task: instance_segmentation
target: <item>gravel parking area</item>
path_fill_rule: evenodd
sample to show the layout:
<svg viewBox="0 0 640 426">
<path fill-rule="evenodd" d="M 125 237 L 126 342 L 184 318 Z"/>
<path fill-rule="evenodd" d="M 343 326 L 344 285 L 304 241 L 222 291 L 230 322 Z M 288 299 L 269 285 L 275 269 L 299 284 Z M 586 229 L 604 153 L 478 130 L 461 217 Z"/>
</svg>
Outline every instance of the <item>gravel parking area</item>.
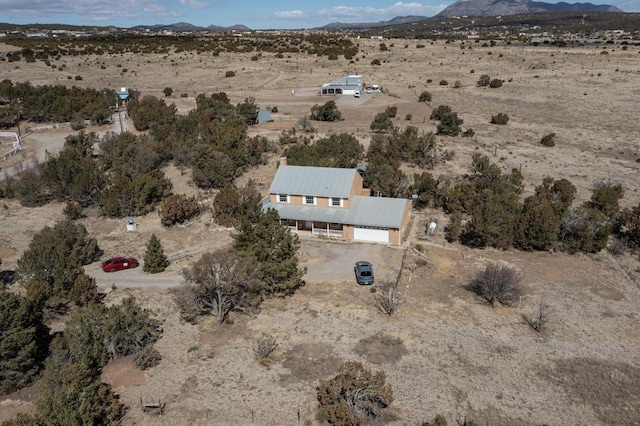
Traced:
<svg viewBox="0 0 640 426">
<path fill-rule="evenodd" d="M 339 241 L 305 239 L 301 241 L 299 256 L 301 266 L 307 267 L 307 274 L 303 277 L 307 281 L 355 281 L 353 267 L 356 261 L 367 260 L 373 264 L 375 279 L 376 283 L 389 282 L 395 282 L 400 271 L 404 248 L 378 244 L 358 243 L 347 243 Z"/>
</svg>

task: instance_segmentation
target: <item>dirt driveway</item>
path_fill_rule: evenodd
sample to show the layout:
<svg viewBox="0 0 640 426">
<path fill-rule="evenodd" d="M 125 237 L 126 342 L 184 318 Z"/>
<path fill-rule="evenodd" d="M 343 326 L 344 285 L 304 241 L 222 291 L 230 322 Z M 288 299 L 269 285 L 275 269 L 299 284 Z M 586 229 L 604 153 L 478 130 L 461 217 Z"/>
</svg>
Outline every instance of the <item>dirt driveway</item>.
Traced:
<svg viewBox="0 0 640 426">
<path fill-rule="evenodd" d="M 298 256 L 301 267 L 307 267 L 307 272 L 303 279 L 309 282 L 342 282 L 346 281 L 355 283 L 353 268 L 355 262 L 361 260 L 369 260 L 374 266 L 376 283 L 395 282 L 399 273 L 404 252 L 403 248 L 377 244 L 351 243 L 311 239 L 302 239 Z M 105 273 L 100 266 L 100 261 L 85 266 L 85 272 L 95 278 L 98 286 L 104 288 L 114 287 L 129 288 L 166 289 L 180 285 L 185 281 L 180 273 L 181 268 L 171 267 L 165 272 L 157 274 L 144 273 L 141 266 L 137 268 L 110 273 Z M 183 259 L 179 261 L 181 267 L 188 266 L 192 261 L 188 259 Z"/>
<path fill-rule="evenodd" d="M 395 282 L 399 272 L 404 252 L 403 248 L 378 244 L 356 243 L 349 243 L 338 241 L 322 241 L 311 239 L 301 240 L 301 248 L 298 256 L 301 266 L 307 267 L 307 273 L 304 278 L 307 281 L 324 281 L 328 282 L 343 281 L 351 281 L 355 283 L 353 268 L 355 261 L 366 260 L 373 264 L 376 283 L 389 282 Z"/>
</svg>

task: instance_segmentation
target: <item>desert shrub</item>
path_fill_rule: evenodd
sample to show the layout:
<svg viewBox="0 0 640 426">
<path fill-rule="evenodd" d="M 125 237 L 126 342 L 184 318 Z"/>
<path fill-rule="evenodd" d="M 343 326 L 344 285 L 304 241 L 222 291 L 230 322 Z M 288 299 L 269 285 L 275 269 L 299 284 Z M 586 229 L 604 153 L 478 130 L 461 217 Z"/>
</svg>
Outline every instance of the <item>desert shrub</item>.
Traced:
<svg viewBox="0 0 640 426">
<path fill-rule="evenodd" d="M 458 80 L 455 80 L 454 85 L 453 83 L 453 88 L 460 88 L 462 87 L 462 83 Z"/>
<path fill-rule="evenodd" d="M 84 217 L 83 210 L 82 206 L 77 202 L 68 202 L 63 212 L 66 218 L 70 220 L 76 220 Z"/>
<path fill-rule="evenodd" d="M 199 215 L 200 213 L 200 207 L 194 195 L 190 197 L 183 194 L 172 194 L 164 199 L 160 205 L 159 212 L 162 225 L 169 227 L 176 224 L 181 224 Z"/>
<path fill-rule="evenodd" d="M 75 119 L 77 120 L 73 120 L 70 125 L 71 129 L 77 131 L 86 128 L 86 125 L 83 119 Z"/>
<path fill-rule="evenodd" d="M 231 77 L 235 77 L 236 73 L 233 71 L 230 70 L 225 72 L 225 77 L 227 78 Z"/>
<path fill-rule="evenodd" d="M 509 116 L 507 114 L 503 113 L 499 113 L 495 115 L 492 115 L 490 122 L 492 124 L 501 125 L 505 125 L 507 124 L 509 120 Z"/>
<path fill-rule="evenodd" d="M 418 101 L 420 102 L 424 102 L 426 103 L 431 102 L 432 98 L 432 96 L 430 92 L 428 91 L 423 91 L 420 95 Z"/>
<path fill-rule="evenodd" d="M 163 272 L 170 263 L 167 258 L 160 242 L 156 235 L 153 233 L 148 243 L 144 257 L 144 262 L 143 271 L 149 273 L 156 273 Z"/>
<path fill-rule="evenodd" d="M 397 107 L 395 106 L 390 106 L 386 108 L 385 109 L 384 114 L 391 118 L 395 118 L 397 114 Z"/>
<path fill-rule="evenodd" d="M 484 270 L 479 272 L 471 281 L 468 286 L 469 290 L 484 298 L 489 304 L 493 305 L 498 302 L 504 305 L 509 305 L 518 299 L 521 294 L 520 284 L 522 277 L 518 271 L 509 266 L 492 263 L 488 265 Z"/>
<path fill-rule="evenodd" d="M 405 115 L 405 120 L 407 121 L 411 121 L 412 119 L 412 115 L 413 114 L 409 113 Z"/>
<path fill-rule="evenodd" d="M 432 112 L 430 118 L 432 120 L 442 120 L 443 117 L 453 112 L 450 106 L 446 105 L 439 105 L 439 106 L 432 110 Z"/>
<path fill-rule="evenodd" d="M 254 352 L 259 360 L 263 360 L 270 357 L 277 348 L 278 344 L 276 338 L 270 335 L 263 334 L 258 338 L 256 340 L 254 346 Z"/>
<path fill-rule="evenodd" d="M 391 284 L 388 284 L 383 286 L 375 293 L 374 298 L 374 304 L 377 309 L 381 312 L 390 316 L 395 313 L 400 302 L 400 296 L 395 285 Z"/>
<path fill-rule="evenodd" d="M 539 333 L 541 333 L 548 322 L 549 318 L 548 305 L 540 302 L 536 310 L 528 314 L 523 314 L 522 317 L 525 322 L 534 330 Z"/>
<path fill-rule="evenodd" d="M 484 74 L 482 75 L 481 75 L 477 83 L 478 86 L 481 87 L 485 87 L 490 85 L 491 79 L 489 75 Z"/>
<path fill-rule="evenodd" d="M 145 370 L 158 365 L 162 358 L 160 352 L 151 345 L 148 345 L 143 348 L 134 354 L 134 362 L 137 367 L 142 370 Z"/>
<path fill-rule="evenodd" d="M 381 64 L 380 60 L 379 59 L 375 59 L 371 61 L 371 65 L 376 66 L 380 66 Z"/>
<path fill-rule="evenodd" d="M 617 232 L 618 236 L 630 247 L 635 249 L 640 247 L 640 204 L 630 209 L 628 207 L 621 212 Z"/>
<path fill-rule="evenodd" d="M 338 109 L 335 101 L 331 100 L 321 106 L 315 105 L 311 108 L 310 117 L 312 120 L 333 122 L 343 120 L 341 112 Z"/>
<path fill-rule="evenodd" d="M 546 147 L 551 147 L 555 146 L 555 139 L 556 135 L 555 133 L 551 133 L 542 137 L 540 144 Z"/>
<path fill-rule="evenodd" d="M 545 199 L 538 200 L 527 198 L 517 224 L 518 230 L 515 243 L 516 247 L 526 250 L 547 250 L 552 249 L 557 241 L 560 227 L 560 216 L 557 214 L 553 204 Z"/>
<path fill-rule="evenodd" d="M 488 86 L 491 88 L 498 88 L 502 86 L 503 82 L 503 80 L 499 79 L 492 79 Z"/>
<path fill-rule="evenodd" d="M 374 119 L 370 125 L 370 129 L 375 132 L 380 133 L 388 132 L 392 132 L 396 130 L 396 128 L 392 121 L 390 116 L 389 116 L 386 111 L 377 113 Z"/>
<path fill-rule="evenodd" d="M 165 97 L 170 97 L 172 95 L 173 91 L 174 90 L 170 87 L 165 87 L 163 90 Z"/>
<path fill-rule="evenodd" d="M 448 85 L 448 81 L 446 80 L 440 80 L 439 83 L 439 85 L 443 86 L 447 86 Z"/>
<path fill-rule="evenodd" d="M 570 212 L 562 219 L 559 240 L 562 248 L 570 253 L 584 252 L 589 253 L 595 253 L 605 248 L 612 228 L 610 221 L 605 214 L 598 210 L 583 205 L 574 209 Z"/>
<path fill-rule="evenodd" d="M 459 118 L 456 112 L 451 112 L 441 116 L 440 121 L 437 126 L 437 134 L 449 136 L 457 136 L 461 131 L 460 125 L 463 124 L 463 120 Z"/>
<path fill-rule="evenodd" d="M 471 128 L 469 128 L 463 132 L 462 135 L 464 137 L 473 137 L 475 135 L 475 131 Z"/>
<path fill-rule="evenodd" d="M 592 194 L 589 202 L 589 206 L 603 213 L 608 218 L 613 221 L 617 219 L 620 211 L 619 200 L 624 196 L 624 190 L 620 183 L 609 181 L 598 181 L 592 189 Z"/>
<path fill-rule="evenodd" d="M 420 426 L 448 426 L 448 423 L 446 419 L 443 415 L 437 414 L 432 422 L 426 421 L 421 423 Z M 457 419 L 455 423 L 456 426 L 478 426 L 474 420 L 465 418 L 461 419 Z"/>
<path fill-rule="evenodd" d="M 387 414 L 387 409 L 393 400 L 393 392 L 390 384 L 386 384 L 386 374 L 382 371 L 372 372 L 364 367 L 361 363 L 352 361 L 343 363 L 336 376 L 328 380 L 322 380 L 316 389 L 319 406 L 318 418 L 324 422 L 336 425 L 352 425 L 367 424 L 384 418 Z"/>
</svg>

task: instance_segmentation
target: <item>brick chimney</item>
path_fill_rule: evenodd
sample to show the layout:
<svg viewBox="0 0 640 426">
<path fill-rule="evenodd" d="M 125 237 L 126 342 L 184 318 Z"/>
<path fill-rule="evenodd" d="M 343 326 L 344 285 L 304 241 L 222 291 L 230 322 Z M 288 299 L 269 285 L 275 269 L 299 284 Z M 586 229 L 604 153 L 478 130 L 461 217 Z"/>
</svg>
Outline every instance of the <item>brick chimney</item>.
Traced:
<svg viewBox="0 0 640 426">
<path fill-rule="evenodd" d="M 279 158 L 279 164 L 280 166 L 287 165 L 287 158 L 286 156 L 282 156 L 280 157 Z"/>
</svg>

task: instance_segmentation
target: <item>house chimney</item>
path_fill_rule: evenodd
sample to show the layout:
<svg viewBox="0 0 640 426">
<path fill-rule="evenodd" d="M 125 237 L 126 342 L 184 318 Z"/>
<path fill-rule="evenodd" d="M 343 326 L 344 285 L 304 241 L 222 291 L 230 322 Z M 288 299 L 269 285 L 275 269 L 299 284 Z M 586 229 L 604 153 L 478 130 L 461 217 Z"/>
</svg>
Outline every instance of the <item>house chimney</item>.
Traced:
<svg viewBox="0 0 640 426">
<path fill-rule="evenodd" d="M 287 158 L 286 156 L 282 156 L 280 157 L 279 158 L 279 164 L 280 166 L 287 165 Z"/>
</svg>

